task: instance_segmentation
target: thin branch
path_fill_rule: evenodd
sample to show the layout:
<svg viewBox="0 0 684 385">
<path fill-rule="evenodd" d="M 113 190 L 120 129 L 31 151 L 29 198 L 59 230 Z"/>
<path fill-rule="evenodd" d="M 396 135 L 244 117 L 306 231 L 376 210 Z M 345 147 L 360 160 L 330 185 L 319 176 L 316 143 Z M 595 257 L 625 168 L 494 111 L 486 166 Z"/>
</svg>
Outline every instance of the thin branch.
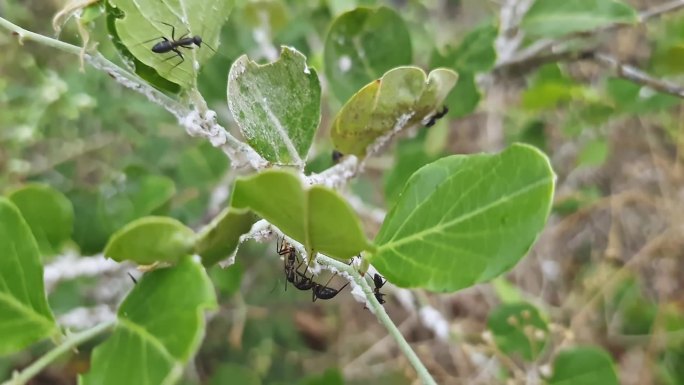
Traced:
<svg viewBox="0 0 684 385">
<path fill-rule="evenodd" d="M 265 168 L 268 163 L 251 148 L 228 133 L 226 129 L 217 123 L 215 112 L 206 108 L 206 103 L 195 103 L 195 109 L 190 109 L 145 83 L 142 79 L 111 62 L 99 53 L 95 52 L 83 56 L 87 63 L 95 68 L 103 71 L 123 86 L 140 93 L 152 102 L 161 106 L 176 117 L 180 125 L 184 127 L 190 136 L 200 136 L 210 140 L 213 146 L 221 148 L 230 158 L 234 168 L 249 165 L 256 169 Z M 0 17 L 0 27 L 7 29 L 14 35 L 18 37 L 20 43 L 26 40 L 33 41 L 78 56 L 82 55 L 82 48 L 26 30 Z M 197 102 L 196 98 L 192 100 Z"/>
<path fill-rule="evenodd" d="M 543 56 L 543 53 L 571 40 L 592 37 L 599 33 L 631 26 L 631 24 L 617 23 L 600 27 L 590 31 L 585 31 L 567 35 L 556 39 L 541 39 L 529 46 L 519 51 L 516 55 L 512 55 L 499 61 L 492 72 L 501 73 L 517 73 L 530 71 L 542 64 L 548 63 L 553 61 L 548 61 L 540 60 L 540 56 L 544 57 L 548 60 L 553 60 L 553 55 Z M 668 13 L 674 12 L 684 8 L 684 0 L 676 0 L 656 6 L 639 13 L 637 21 L 641 24 Z"/>
<path fill-rule="evenodd" d="M 656 91 L 679 97 L 684 99 L 684 87 L 680 85 L 658 78 L 654 77 L 643 71 L 635 67 L 621 63 L 615 58 L 607 54 L 595 52 L 590 57 L 591 58 L 603 65 L 612 69 L 619 77 L 650 88 Z M 590 55 L 585 55 L 585 58 L 589 58 Z"/>
<path fill-rule="evenodd" d="M 390 335 L 394 338 L 402 352 L 413 366 L 424 385 L 435 385 L 437 384 L 415 352 L 404 338 L 400 331 L 390 318 L 382 305 L 377 301 L 369 284 L 354 267 L 325 256 L 319 254 L 316 259 L 319 264 L 331 267 L 338 271 L 346 273 L 363 291 L 367 300 L 367 305 L 380 322 L 388 331 Z"/>
<path fill-rule="evenodd" d="M 2 383 L 2 385 L 21 385 L 25 384 L 63 354 L 72 350 L 82 343 L 87 341 L 108 330 L 114 326 L 116 322 L 112 322 L 102 323 L 92 328 L 76 334 L 70 335 L 52 350 L 30 365 L 20 372 L 14 374 L 12 378 Z"/>
</svg>

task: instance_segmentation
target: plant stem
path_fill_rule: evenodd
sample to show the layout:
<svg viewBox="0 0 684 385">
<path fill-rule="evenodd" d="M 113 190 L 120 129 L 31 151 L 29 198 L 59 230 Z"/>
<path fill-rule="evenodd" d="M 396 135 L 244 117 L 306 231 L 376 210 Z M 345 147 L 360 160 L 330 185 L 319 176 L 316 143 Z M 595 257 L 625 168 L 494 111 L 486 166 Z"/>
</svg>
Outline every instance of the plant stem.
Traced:
<svg viewBox="0 0 684 385">
<path fill-rule="evenodd" d="M 384 308 L 376 299 L 372 289 L 368 283 L 353 266 L 348 265 L 323 255 L 319 254 L 316 259 L 318 263 L 332 267 L 337 270 L 347 273 L 354 279 L 355 283 L 361 287 L 366 297 L 368 305 L 378 319 L 385 327 L 398 344 L 400 349 L 408 359 L 413 366 L 424 385 L 435 385 L 437 384 L 428 371 L 420 359 L 410 346 L 394 323 L 386 312 Z"/>
<path fill-rule="evenodd" d="M 38 43 L 58 49 L 62 51 L 83 57 L 87 62 L 95 68 L 104 71 L 122 85 L 144 95 L 152 102 L 159 105 L 175 116 L 183 127 L 190 133 L 202 136 L 210 140 L 215 147 L 220 147 L 231 159 L 234 165 L 250 164 L 255 169 L 264 168 L 267 163 L 254 150 L 231 135 L 226 129 L 216 122 L 215 112 L 209 110 L 204 101 L 196 90 L 191 95 L 201 114 L 200 119 L 195 119 L 195 114 L 187 107 L 148 84 L 137 76 L 116 65 L 97 52 L 83 55 L 81 47 L 76 46 L 26 30 L 0 17 L 0 27 L 8 30 L 19 39 L 20 43 L 26 40 L 34 41 Z M 211 116 L 210 120 L 205 118 Z"/>
<path fill-rule="evenodd" d="M 69 336 L 60 344 L 29 366 L 20 372 L 15 374 L 12 378 L 2 383 L 1 385 L 23 385 L 63 354 L 84 342 L 102 333 L 112 327 L 115 323 L 115 320 L 97 325 L 90 329 Z"/>
</svg>

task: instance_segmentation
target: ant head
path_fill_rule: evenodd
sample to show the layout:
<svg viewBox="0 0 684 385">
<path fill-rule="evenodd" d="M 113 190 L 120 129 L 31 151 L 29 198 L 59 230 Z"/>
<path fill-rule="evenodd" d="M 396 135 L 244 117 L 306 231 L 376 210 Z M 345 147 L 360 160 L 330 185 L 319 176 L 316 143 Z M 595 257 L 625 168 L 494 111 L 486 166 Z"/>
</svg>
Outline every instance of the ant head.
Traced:
<svg viewBox="0 0 684 385">
<path fill-rule="evenodd" d="M 193 39 L 193 43 L 199 47 L 201 47 L 202 43 L 211 50 L 211 51 L 216 52 L 216 50 L 208 44 L 204 43 L 203 40 L 202 40 L 201 36 L 197 35 L 192 38 Z"/>
</svg>

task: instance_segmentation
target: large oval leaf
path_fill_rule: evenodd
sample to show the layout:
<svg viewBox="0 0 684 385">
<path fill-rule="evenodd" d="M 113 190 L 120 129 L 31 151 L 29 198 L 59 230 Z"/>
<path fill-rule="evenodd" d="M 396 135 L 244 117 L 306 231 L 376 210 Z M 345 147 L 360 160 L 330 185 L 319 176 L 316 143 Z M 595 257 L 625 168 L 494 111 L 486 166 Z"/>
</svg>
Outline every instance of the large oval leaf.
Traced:
<svg viewBox="0 0 684 385">
<path fill-rule="evenodd" d="M 60 192 L 46 185 L 30 184 L 12 192 L 7 196 L 19 209 L 23 217 L 29 225 L 43 255 L 52 255 L 58 253 L 65 242 L 70 239 L 74 225 L 74 212 L 71 202 Z"/>
<path fill-rule="evenodd" d="M 127 297 L 120 307 L 117 315 L 118 321 L 112 336 L 94 350 L 90 371 L 81 377 L 79 383 L 84 385 L 133 384 L 151 385 L 156 384 L 173 384 L 180 376 L 184 367 L 200 346 L 205 327 L 203 310 L 217 306 L 213 287 L 203 267 L 189 258 L 184 258 L 179 264 L 171 268 L 159 269 L 146 274 Z"/>
<path fill-rule="evenodd" d="M 155 68 L 162 77 L 185 88 L 193 87 L 199 66 L 213 56 L 219 44 L 219 35 L 221 27 L 229 15 L 232 4 L 232 0 L 193 0 L 159 1 L 110 0 L 108 1 L 122 13 L 122 17 L 115 19 L 115 26 L 119 39 L 127 48 L 130 53 L 147 66 Z M 202 39 L 201 48 L 189 43 L 190 49 L 181 47 L 177 49 L 184 57 L 183 62 L 176 52 L 160 53 L 152 52 L 151 48 L 165 38 L 178 40 L 183 36 L 191 37 L 198 36 Z"/>
<path fill-rule="evenodd" d="M 421 287 L 437 291 L 454 291 L 492 278 L 504 272 L 520 260 L 530 248 L 544 225 L 550 210 L 554 186 L 554 175 L 547 156 L 531 146 L 515 144 L 501 154 L 456 155 L 443 158 L 420 169 L 410 178 L 397 203 L 388 214 L 376 239 L 377 251 L 369 257 L 371 263 L 391 282 L 402 287 Z"/>
<path fill-rule="evenodd" d="M 320 252 L 341 260 L 346 260 L 362 251 L 373 247 L 366 238 L 357 217 L 350 206 L 335 191 L 319 186 L 305 188 L 299 178 L 292 173 L 281 170 L 270 170 L 247 178 L 240 179 L 236 182 L 232 198 L 231 206 L 241 209 L 248 208 L 278 227 L 281 231 L 305 245 L 309 253 Z"/>
<path fill-rule="evenodd" d="M 249 60 L 246 54 L 237 59 L 230 70 L 228 85 L 228 101 L 231 112 L 243 135 L 251 146 L 268 161 L 280 164 L 293 164 L 303 167 L 307 154 L 320 120 L 320 84 L 315 70 L 307 66 L 305 56 L 293 48 L 283 47 L 280 59 L 270 64 L 261 65 Z"/>
<path fill-rule="evenodd" d="M 104 251 L 105 257 L 118 261 L 129 260 L 143 265 L 152 264 L 156 262 L 166 262 L 175 263 L 182 257 L 192 253 L 195 239 L 195 234 L 192 230 L 173 218 L 152 216 L 141 218 L 130 223 L 112 235 Z"/>
<path fill-rule="evenodd" d="M 591 30 L 616 23 L 637 23 L 638 15 L 636 11 L 628 5 L 620 1 L 614 0 L 566 0 L 562 1 L 552 0 L 536 0 L 532 6 L 525 15 L 522 21 L 521 26 L 525 33 L 532 37 L 546 37 L 553 38 L 567 34 Z"/>
<path fill-rule="evenodd" d="M 343 14 L 334 21 L 326 38 L 324 52 L 325 71 L 333 92 L 339 100 L 345 101 L 362 87 L 392 68 L 404 65 L 410 64 L 412 60 L 411 41 L 409 31 L 402 18 L 391 8 L 381 7 L 376 9 L 359 8 Z"/>
<path fill-rule="evenodd" d="M 454 71 L 442 68 L 435 69 L 428 75 L 418 67 L 400 67 L 389 71 L 381 78 L 367 85 L 351 98 L 339 112 L 332 124 L 331 136 L 336 149 L 343 153 L 364 156 L 368 146 L 381 136 L 393 130 L 397 131 L 405 127 L 416 124 L 441 107 L 446 97 L 457 82 L 458 76 Z"/>
<path fill-rule="evenodd" d="M 597 384 L 606 385 L 617 385 L 620 383 L 615 372 L 613 361 L 609 354 L 600 348 L 587 346 L 588 347 L 579 347 L 563 351 L 555 358 L 553 368 L 553 375 L 548 381 L 548 385 L 593 385 Z"/>
<path fill-rule="evenodd" d="M 15 205 L 5 198 L 0 196 L 0 355 L 20 351 L 29 345 L 53 334 L 57 331 L 53 315 L 48 306 L 43 284 L 43 267 L 41 263 L 39 251 L 30 229 Z"/>
</svg>

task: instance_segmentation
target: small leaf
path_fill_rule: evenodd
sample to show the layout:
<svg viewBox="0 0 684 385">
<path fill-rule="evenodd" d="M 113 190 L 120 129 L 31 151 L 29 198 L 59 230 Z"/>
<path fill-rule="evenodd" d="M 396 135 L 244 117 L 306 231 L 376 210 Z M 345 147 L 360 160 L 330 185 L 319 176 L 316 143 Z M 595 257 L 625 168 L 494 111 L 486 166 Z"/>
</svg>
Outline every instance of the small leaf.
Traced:
<svg viewBox="0 0 684 385">
<path fill-rule="evenodd" d="M 57 332 L 55 321 L 46 299 L 43 280 L 43 269 L 37 244 L 31 233 L 31 229 L 21 215 L 17 207 L 6 198 L 0 197 L 0 283 L 0 355 L 17 352 L 42 339 L 49 337 Z"/>
<path fill-rule="evenodd" d="M 189 88 L 195 84 L 198 68 L 213 56 L 219 45 L 219 35 L 221 27 L 229 15 L 232 5 L 230 0 L 178 1 L 174 2 L 158 1 L 109 0 L 110 4 L 120 12 L 121 17 L 115 19 L 115 26 L 119 39 L 132 55 L 147 66 L 155 69 L 164 78 L 185 88 Z M 151 48 L 164 38 L 177 40 L 186 34 L 189 37 L 200 36 L 202 40 L 201 48 L 191 44 L 194 49 L 178 48 L 185 59 L 174 57 L 175 52 L 161 53 L 152 52 Z"/>
<path fill-rule="evenodd" d="M 73 204 L 75 216 L 73 239 L 80 248 L 81 255 L 92 255 L 101 252 L 105 246 L 109 237 L 112 233 L 104 220 L 98 213 L 98 203 L 102 198 L 98 192 L 83 190 L 75 190 L 70 195 L 70 199 Z"/>
<path fill-rule="evenodd" d="M 457 84 L 450 93 L 445 102 L 449 109 L 449 116 L 455 118 L 465 117 L 475 111 L 481 99 L 481 93 L 477 85 L 474 74 L 467 72 L 459 72 L 459 78 Z"/>
<path fill-rule="evenodd" d="M 446 67 L 453 68 L 459 72 L 480 73 L 488 71 L 494 66 L 496 59 L 496 51 L 494 45 L 498 32 L 498 26 L 492 23 L 485 23 L 475 28 L 463 37 L 462 40 L 456 48 L 446 47 L 444 54 L 434 51 L 430 63 L 431 67 Z"/>
<path fill-rule="evenodd" d="M 410 64 L 412 60 L 411 41 L 409 31 L 401 16 L 393 9 L 386 7 L 380 7 L 376 9 L 358 8 L 341 15 L 333 21 L 325 41 L 324 54 L 325 71 L 333 92 L 340 101 L 346 101 L 362 87 L 380 76 L 392 68 Z"/>
<path fill-rule="evenodd" d="M 389 71 L 381 78 L 367 85 L 351 98 L 339 112 L 332 124 L 331 136 L 336 149 L 343 153 L 364 156 L 368 146 L 381 136 L 390 131 L 417 124 L 442 107 L 443 102 L 457 81 L 458 75 L 451 70 L 440 68 L 433 70 L 427 77 L 424 71 L 416 67 L 400 67 Z"/>
<path fill-rule="evenodd" d="M 7 196 L 17 207 L 28 224 L 39 246 L 42 255 L 53 255 L 60 251 L 63 244 L 70 239 L 74 224 L 74 212 L 71 202 L 60 192 L 46 185 L 30 184 L 12 192 Z"/>
<path fill-rule="evenodd" d="M 575 93 L 583 88 L 562 72 L 558 64 L 553 63 L 543 66 L 539 68 L 529 82 L 529 84 L 522 94 L 521 103 L 524 108 L 535 111 L 539 110 L 555 108 L 558 104 L 572 100 Z"/>
<path fill-rule="evenodd" d="M 603 164 L 608 156 L 609 151 L 608 142 L 604 139 L 597 139 L 588 143 L 583 147 L 578 156 L 578 166 L 599 166 Z"/>
<path fill-rule="evenodd" d="M 211 380 L 208 383 L 208 385 L 222 385 L 229 384 L 252 385 L 259 385 L 262 383 L 259 377 L 253 369 L 232 363 L 225 363 L 218 367 L 212 376 Z"/>
<path fill-rule="evenodd" d="M 541 317 L 538 310 L 530 304 L 523 303 L 500 305 L 491 312 L 488 319 L 487 326 L 491 331 L 494 337 L 495 342 L 501 351 L 508 355 L 515 353 L 521 354 L 523 358 L 529 361 L 533 361 L 544 350 L 548 337 L 548 327 L 545 321 Z"/>
<path fill-rule="evenodd" d="M 279 170 L 270 170 L 246 178 L 238 179 L 235 184 L 231 206 L 240 209 L 249 208 L 291 237 L 303 244 L 310 253 L 320 252 L 337 259 L 346 260 L 364 250 L 373 248 L 364 234 L 358 219 L 351 207 L 335 191 L 319 186 L 315 186 L 305 189 L 300 179 L 290 172 Z"/>
<path fill-rule="evenodd" d="M 154 68 L 147 65 L 136 58 L 129 50 L 126 45 L 122 42 L 116 27 L 116 20 L 124 17 L 124 13 L 120 10 L 112 5 L 109 1 L 105 1 L 107 28 L 110 38 L 114 46 L 125 63 L 140 77 L 158 89 L 173 93 L 177 93 L 181 90 L 179 85 L 168 80 L 161 76 Z"/>
<path fill-rule="evenodd" d="M 166 217 L 144 217 L 130 223 L 112 235 L 104 251 L 105 257 L 118 261 L 129 260 L 142 265 L 152 264 L 156 262 L 166 262 L 175 263 L 182 257 L 192 253 L 195 237 L 194 232 L 175 219 Z"/>
<path fill-rule="evenodd" d="M 204 266 L 210 266 L 221 260 L 230 256 L 238 248 L 240 236 L 248 232 L 256 219 L 254 215 L 248 211 L 243 211 L 228 207 L 222 211 L 219 215 L 198 234 L 197 240 L 195 246 L 195 252 L 201 256 Z"/>
<path fill-rule="evenodd" d="M 306 378 L 299 383 L 301 385 L 344 385 L 344 378 L 342 374 L 338 368 L 328 368 L 323 374 L 310 376 Z"/>
<path fill-rule="evenodd" d="M 216 307 L 216 300 L 213 287 L 203 267 L 189 258 L 185 258 L 177 265 L 170 268 L 159 269 L 145 274 L 120 306 L 117 315 L 118 322 L 111 336 L 94 350 L 90 371 L 79 379 L 79 384 L 87 385 L 150 384 L 174 384 L 182 373 L 184 367 L 196 352 L 202 340 L 205 328 L 203 310 Z"/>
<path fill-rule="evenodd" d="M 315 133 L 320 121 L 320 84 L 315 70 L 307 65 L 305 56 L 293 48 L 283 47 L 280 59 L 270 64 L 260 65 L 250 60 L 244 55 L 237 59 L 230 69 L 228 84 L 228 102 L 232 115 L 238 124 L 243 135 L 254 149 L 267 160 L 279 164 L 291 164 L 303 166 Z"/>
<path fill-rule="evenodd" d="M 550 209 L 554 186 L 554 175 L 547 156 L 531 146 L 516 144 L 499 154 L 456 155 L 443 158 L 420 169 L 410 178 L 396 204 L 388 214 L 376 238 L 377 249 L 368 259 L 388 280 L 400 287 L 421 287 L 436 291 L 454 291 L 497 276 L 510 268 L 526 254 L 545 224 Z"/>
<path fill-rule="evenodd" d="M 214 285 L 221 295 L 221 297 L 226 297 L 234 294 L 240 291 L 240 288 L 245 268 L 239 261 L 234 261 L 236 262 L 226 268 L 222 268 L 217 265 L 212 266 L 208 271 Z"/>
<path fill-rule="evenodd" d="M 162 175 L 147 174 L 146 171 L 131 168 L 127 171 L 125 180 L 120 183 L 101 187 L 101 192 L 97 207 L 99 217 L 107 226 L 110 232 L 114 232 L 131 221 L 152 214 L 159 214 L 160 209 L 169 203 L 176 191 L 174 181 Z"/>
<path fill-rule="evenodd" d="M 548 380 L 548 385 L 593 385 L 597 384 L 606 385 L 618 385 L 619 381 L 616 375 L 612 358 L 602 349 L 595 347 L 578 347 L 560 352 L 554 362 L 553 376 Z"/>
<path fill-rule="evenodd" d="M 614 0 L 567 0 L 563 1 L 551 0 L 536 0 L 532 6 L 525 15 L 522 21 L 521 26 L 525 33 L 531 37 L 542 37 L 553 38 L 573 33 L 588 31 L 613 24 L 621 23 L 632 24 L 638 22 L 638 14 L 632 7 L 620 1 Z"/>
<path fill-rule="evenodd" d="M 385 175 L 385 198 L 389 205 L 395 202 L 411 175 L 421 167 L 431 162 L 436 160 L 436 157 L 430 156 L 426 153 L 424 144 L 422 138 L 410 140 L 405 140 L 399 143 L 395 152 L 395 163 L 390 172 Z"/>
</svg>

